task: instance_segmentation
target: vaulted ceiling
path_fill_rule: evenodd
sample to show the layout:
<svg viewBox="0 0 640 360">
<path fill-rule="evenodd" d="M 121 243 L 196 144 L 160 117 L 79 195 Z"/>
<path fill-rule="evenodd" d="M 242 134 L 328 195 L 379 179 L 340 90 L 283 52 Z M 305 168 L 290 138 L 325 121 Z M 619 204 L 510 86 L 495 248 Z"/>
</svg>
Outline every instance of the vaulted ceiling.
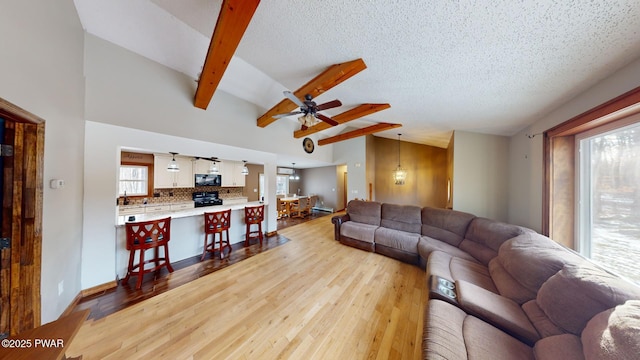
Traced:
<svg viewBox="0 0 640 360">
<path fill-rule="evenodd" d="M 397 0 L 377 1 L 329 0 L 316 1 L 264 0 L 259 5 L 218 87 L 267 110 L 283 99 L 282 90 L 294 91 L 331 65 L 362 58 L 368 68 L 316 98 L 318 103 L 339 98 L 344 106 L 325 111 L 330 117 L 365 103 L 391 104 L 391 108 L 348 122 L 351 127 L 367 128 L 378 123 L 402 123 L 403 128 L 377 132 L 377 136 L 396 138 L 401 131 L 403 140 L 445 147 L 453 129 L 501 135 L 512 135 L 640 56 L 640 4 L 635 0 L 605 1 L 498 0 L 478 1 L 467 0 L 447 1 Z M 222 0 L 108 0 L 74 0 L 85 31 L 198 79 L 201 71 Z M 319 132 L 321 138 L 329 138 L 344 130 L 345 124 Z"/>
</svg>

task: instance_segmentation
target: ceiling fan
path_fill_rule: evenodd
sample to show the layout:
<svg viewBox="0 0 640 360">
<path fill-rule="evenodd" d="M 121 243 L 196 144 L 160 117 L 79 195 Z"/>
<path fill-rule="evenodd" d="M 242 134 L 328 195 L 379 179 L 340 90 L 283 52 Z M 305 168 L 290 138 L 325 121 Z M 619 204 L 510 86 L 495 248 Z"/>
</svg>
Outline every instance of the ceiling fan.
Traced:
<svg viewBox="0 0 640 360">
<path fill-rule="evenodd" d="M 273 118 L 279 119 L 280 118 L 294 115 L 303 114 L 298 119 L 302 126 L 302 131 L 316 124 L 318 119 L 332 126 L 338 125 L 340 123 L 318 112 L 320 111 L 341 106 L 343 104 L 338 100 L 331 101 L 319 105 L 314 102 L 312 96 L 309 94 L 305 95 L 305 100 L 303 101 L 299 100 L 291 91 L 284 91 L 283 93 L 287 98 L 300 107 L 301 110 L 287 113 L 274 115 Z"/>
</svg>

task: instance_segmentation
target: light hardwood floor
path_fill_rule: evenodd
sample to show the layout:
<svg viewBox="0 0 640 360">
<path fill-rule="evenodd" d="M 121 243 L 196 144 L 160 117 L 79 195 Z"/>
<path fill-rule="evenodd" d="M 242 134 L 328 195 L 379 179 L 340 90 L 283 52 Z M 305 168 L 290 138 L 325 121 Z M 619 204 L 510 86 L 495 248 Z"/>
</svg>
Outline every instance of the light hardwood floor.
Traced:
<svg viewBox="0 0 640 360">
<path fill-rule="evenodd" d="M 334 240 L 330 215 L 283 230 L 278 232 L 291 240 L 287 243 L 98 320 L 87 321 L 82 327 L 67 352 L 68 356 L 84 355 L 84 359 L 136 359 L 140 358 L 171 359 L 421 359 L 423 312 L 427 295 L 424 270 L 386 257 L 345 246 Z"/>
</svg>

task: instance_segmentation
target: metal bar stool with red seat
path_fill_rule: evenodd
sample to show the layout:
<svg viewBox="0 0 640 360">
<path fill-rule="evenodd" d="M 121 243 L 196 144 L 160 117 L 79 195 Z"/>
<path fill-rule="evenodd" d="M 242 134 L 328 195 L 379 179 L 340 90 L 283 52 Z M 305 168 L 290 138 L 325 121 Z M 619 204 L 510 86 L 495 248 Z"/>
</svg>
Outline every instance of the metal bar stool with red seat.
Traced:
<svg viewBox="0 0 640 360">
<path fill-rule="evenodd" d="M 126 223 L 126 249 L 130 251 L 127 274 L 123 280 L 123 284 L 127 282 L 131 276 L 137 276 L 136 289 L 140 289 L 144 275 L 148 273 L 155 272 L 166 266 L 169 272 L 174 272 L 169 259 L 168 243 L 170 239 L 170 231 L 171 217 L 149 221 Z M 145 252 L 150 249 L 154 249 L 154 257 L 145 261 Z M 133 264 L 136 251 L 139 251 L 139 262 L 135 265 Z M 164 252 L 163 257 L 159 257 L 159 247 L 164 247 Z M 156 265 L 151 268 L 145 268 L 145 264 L 152 264 Z"/>
<path fill-rule="evenodd" d="M 225 246 L 229 248 L 229 255 L 231 252 L 232 248 L 229 242 L 229 234 L 231 209 L 223 211 L 215 212 L 204 212 L 204 223 L 205 221 L 204 229 L 205 233 L 204 242 L 204 248 L 201 261 L 204 259 L 207 252 L 215 252 L 216 248 L 216 234 L 219 234 L 219 245 L 218 249 L 220 253 L 221 260 L 225 254 L 223 254 Z M 211 244 L 208 244 L 208 234 L 214 235 Z M 223 232 L 226 233 L 226 240 L 223 240 Z"/>
<path fill-rule="evenodd" d="M 249 246 L 249 242 L 251 238 L 258 238 L 261 246 L 262 245 L 263 235 L 261 224 L 264 219 L 264 205 L 260 205 L 258 206 L 248 206 L 244 208 L 246 228 L 245 246 Z M 251 225 L 257 225 L 259 228 L 255 231 L 251 231 Z"/>
</svg>

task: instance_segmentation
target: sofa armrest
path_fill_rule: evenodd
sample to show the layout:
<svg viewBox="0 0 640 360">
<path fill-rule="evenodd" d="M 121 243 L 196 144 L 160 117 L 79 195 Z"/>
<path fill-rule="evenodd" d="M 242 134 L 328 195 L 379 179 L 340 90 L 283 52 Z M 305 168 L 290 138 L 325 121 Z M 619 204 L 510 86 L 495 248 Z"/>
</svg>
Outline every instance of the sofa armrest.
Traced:
<svg viewBox="0 0 640 360">
<path fill-rule="evenodd" d="M 348 214 L 344 214 L 342 215 L 334 216 L 331 221 L 334 225 L 334 234 L 335 240 L 339 240 L 340 238 L 340 226 L 345 222 L 350 220 L 350 218 Z"/>
<path fill-rule="evenodd" d="M 455 287 L 458 302 L 461 308 L 469 314 L 477 317 L 499 328 L 531 346 L 541 338 L 526 314 L 518 304 L 510 299 L 494 293 L 483 288 L 462 280 L 456 280 Z"/>
</svg>

